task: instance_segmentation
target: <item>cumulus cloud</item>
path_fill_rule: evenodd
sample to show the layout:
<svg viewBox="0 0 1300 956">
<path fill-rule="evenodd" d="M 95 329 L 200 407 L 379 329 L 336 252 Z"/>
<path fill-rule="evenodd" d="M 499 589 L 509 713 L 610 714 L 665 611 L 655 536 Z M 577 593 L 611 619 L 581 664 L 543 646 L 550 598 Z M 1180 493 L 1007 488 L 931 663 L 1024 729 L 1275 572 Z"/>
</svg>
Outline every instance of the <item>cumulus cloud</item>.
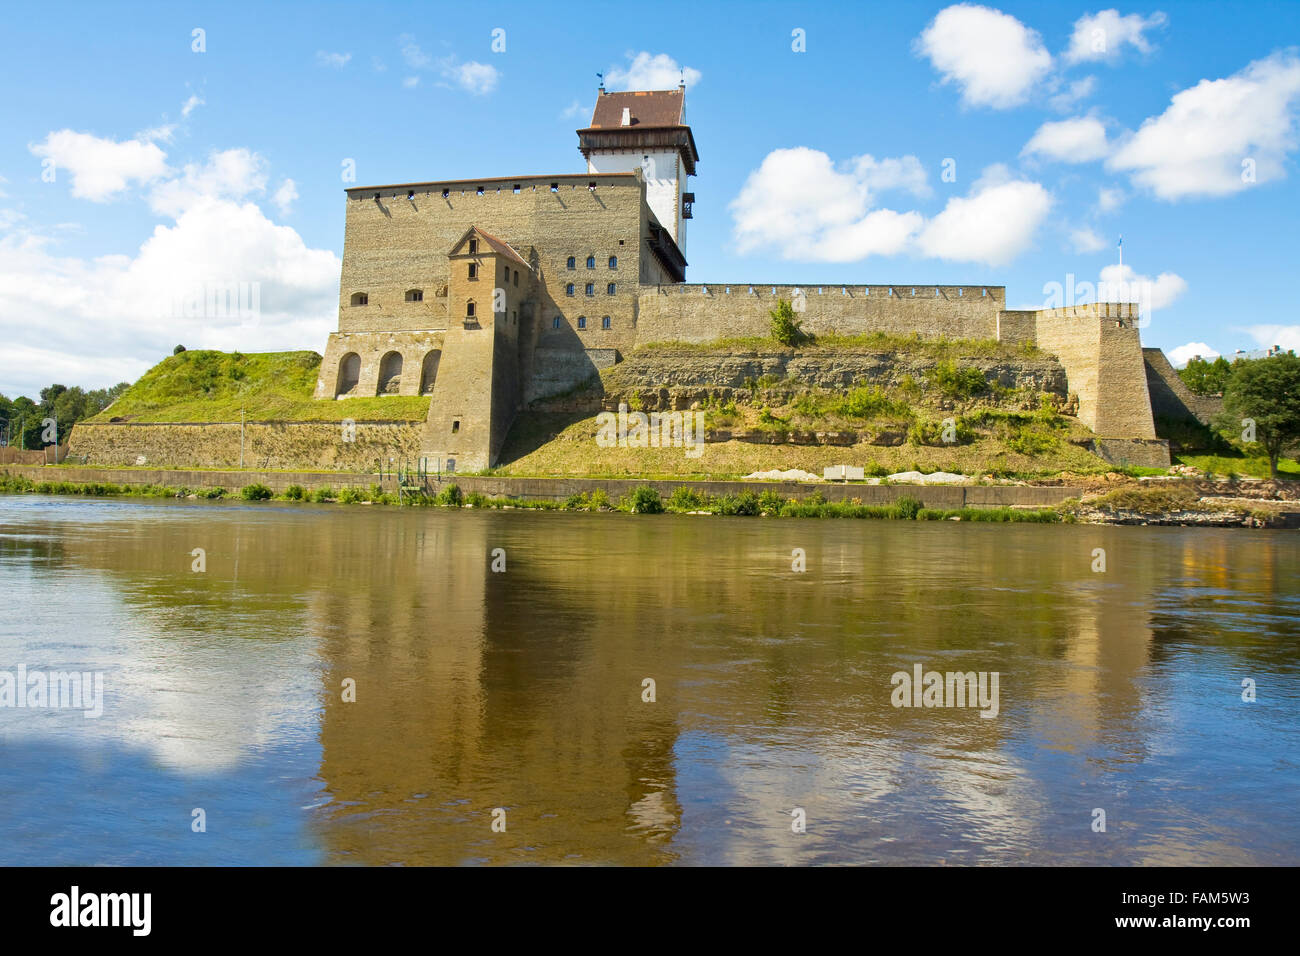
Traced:
<svg viewBox="0 0 1300 956">
<path fill-rule="evenodd" d="M 1177 368 L 1182 368 L 1194 357 L 1198 356 L 1207 361 L 1219 357 L 1219 353 L 1203 342 L 1190 342 L 1167 351 L 1167 357 L 1173 366 Z"/>
<path fill-rule="evenodd" d="M 1150 53 L 1153 47 L 1146 36 L 1146 32 L 1164 26 L 1167 21 L 1166 15 L 1158 11 L 1145 18 L 1138 14 L 1120 15 L 1116 9 L 1109 9 L 1093 14 L 1085 14 L 1076 21 L 1069 46 L 1062 56 L 1065 62 L 1071 64 L 1089 61 L 1116 61 L 1126 46 L 1130 46 L 1144 54 Z"/>
<path fill-rule="evenodd" d="M 1279 345 L 1284 351 L 1295 351 L 1300 353 L 1300 325 L 1293 325 L 1287 326 L 1272 324 L 1262 324 L 1248 327 L 1247 331 L 1256 341 L 1261 348 L 1268 348 Z"/>
<path fill-rule="evenodd" d="M 272 201 L 276 206 L 282 216 L 287 215 L 291 210 L 292 205 L 299 197 L 295 182 L 290 178 L 285 178 L 272 196 Z"/>
<path fill-rule="evenodd" d="M 64 172 L 71 176 L 71 192 L 73 196 L 104 203 L 134 184 L 148 183 L 165 175 L 168 171 L 165 152 L 148 135 L 121 142 L 67 129 L 48 133 L 44 141 L 29 146 L 29 150 L 35 155 L 53 163 L 55 180 Z"/>
<path fill-rule="evenodd" d="M 878 160 L 866 154 L 836 165 L 826 153 L 805 147 L 774 150 L 748 178 L 731 207 L 737 249 L 741 254 L 763 248 L 775 249 L 785 259 L 828 262 L 851 262 L 875 255 L 887 256 L 910 252 L 953 260 L 1004 264 L 1028 244 L 1050 206 L 1050 198 L 1040 185 L 1013 179 L 1003 167 L 992 168 L 975 186 L 970 197 L 950 200 L 942 212 L 929 222 L 919 211 L 882 208 L 876 202 L 881 193 L 896 191 L 924 197 L 931 192 L 923 168 L 914 156 Z"/>
<path fill-rule="evenodd" d="M 625 91 L 632 90 L 659 90 L 676 89 L 682 81 L 692 88 L 698 85 L 702 78 L 702 73 L 696 69 L 679 65 L 677 61 L 666 54 L 653 55 L 645 51 L 627 55 L 631 62 L 626 68 L 611 67 L 604 73 L 605 85 L 613 90 Z"/>
<path fill-rule="evenodd" d="M 993 266 L 1006 265 L 1029 246 L 1052 205 L 1052 197 L 1039 183 L 1023 180 L 997 181 L 1002 177 L 986 178 L 978 182 L 968 197 L 951 199 L 942 211 L 929 222 L 918 238 L 918 247 L 925 255 L 954 261 L 975 262 Z"/>
<path fill-rule="evenodd" d="M 560 119 L 574 119 L 583 116 L 589 108 L 584 105 L 576 99 L 558 115 Z"/>
<path fill-rule="evenodd" d="M 1052 66 L 1052 58 L 1037 32 L 1027 27 L 1014 17 L 992 8 L 964 3 L 943 8 L 913 44 L 917 53 L 927 58 L 947 83 L 958 85 L 965 105 L 1007 108 L 1024 102 L 1035 85 L 1046 78 Z"/>
<path fill-rule="evenodd" d="M 1037 155 L 1068 163 L 1083 163 L 1103 158 L 1109 150 L 1105 125 L 1095 117 L 1079 117 L 1070 119 L 1042 124 L 1022 150 L 1022 155 Z"/>
<path fill-rule="evenodd" d="M 1062 113 L 1070 111 L 1076 104 L 1092 95 L 1096 88 L 1096 77 L 1090 75 L 1073 82 L 1063 91 L 1052 96 L 1048 101 L 1051 108 Z"/>
<path fill-rule="evenodd" d="M 1179 275 L 1172 273 L 1161 273 L 1155 278 L 1137 272 L 1129 265 L 1112 264 L 1102 269 L 1098 286 L 1098 300 L 1114 302 L 1137 302 L 1141 304 L 1143 317 L 1151 310 L 1163 309 L 1178 299 L 1187 290 L 1187 282 Z"/>
<path fill-rule="evenodd" d="M 805 147 L 773 150 L 747 179 L 731 207 L 738 250 L 743 253 L 772 246 L 786 259 L 839 262 L 852 261 L 871 255 L 890 255 L 903 251 L 924 220 L 920 214 L 871 209 L 875 192 L 891 189 L 928 190 L 919 161 L 913 156 L 878 161 L 866 154 L 837 167 L 826 153 Z"/>
<path fill-rule="evenodd" d="M 1098 199 L 1097 208 L 1100 213 L 1109 213 L 1120 207 L 1123 203 L 1126 197 L 1122 189 L 1111 187 L 1100 187 L 1098 191 Z"/>
<path fill-rule="evenodd" d="M 0 333 L 8 360 L 0 368 L 0 393 L 31 395 L 53 379 L 95 387 L 135 378 L 180 342 L 192 348 L 259 350 L 319 348 L 336 320 L 339 261 L 331 250 L 309 248 L 295 229 L 273 224 L 251 198 L 265 191 L 266 162 L 247 148 L 214 151 L 204 163 L 188 163 L 179 171 L 167 170 L 163 153 L 136 177 L 117 171 L 123 183 L 154 183 L 139 193 L 152 211 L 173 221 L 159 223 L 136 251 L 85 258 L 59 254 L 59 229 L 37 233 L 21 217 L 0 215 Z M 86 172 L 83 165 L 81 194 L 94 199 L 116 194 L 126 187 Z M 287 178 L 271 199 L 278 204 L 297 189 Z M 160 182 L 144 173 L 165 170 L 167 178 Z M 236 308 L 212 308 L 214 296 Z M 51 134 L 55 147 L 63 147 L 56 133 Z"/>
<path fill-rule="evenodd" d="M 1188 197 L 1228 195 L 1249 188 L 1254 182 L 1263 183 L 1284 178 L 1286 156 L 1296 148 L 1296 104 L 1300 99 L 1300 61 L 1293 52 L 1254 61 L 1237 74 L 1218 80 L 1205 80 L 1174 95 L 1166 112 L 1145 121 L 1140 129 L 1119 146 L 1106 163 L 1110 169 L 1128 172 L 1134 183 L 1169 201 Z"/>
<path fill-rule="evenodd" d="M 210 197 L 241 199 L 264 191 L 267 180 L 267 163 L 263 157 L 247 149 L 237 148 L 211 153 L 206 164 L 187 163 L 179 176 L 155 186 L 149 196 L 149 204 L 156 213 L 175 217 L 203 198 Z"/>
<path fill-rule="evenodd" d="M 205 105 L 205 101 L 196 94 L 191 94 L 182 106 L 181 114 L 183 118 L 187 118 L 198 106 Z"/>
<path fill-rule="evenodd" d="M 1100 251 L 1109 244 L 1091 228 L 1086 226 L 1072 230 L 1070 235 L 1072 250 L 1077 253 L 1090 253 Z"/>
<path fill-rule="evenodd" d="M 328 68 L 337 69 L 341 69 L 346 66 L 352 57 L 352 53 L 340 53 L 318 50 L 315 57 L 317 65 Z"/>
</svg>

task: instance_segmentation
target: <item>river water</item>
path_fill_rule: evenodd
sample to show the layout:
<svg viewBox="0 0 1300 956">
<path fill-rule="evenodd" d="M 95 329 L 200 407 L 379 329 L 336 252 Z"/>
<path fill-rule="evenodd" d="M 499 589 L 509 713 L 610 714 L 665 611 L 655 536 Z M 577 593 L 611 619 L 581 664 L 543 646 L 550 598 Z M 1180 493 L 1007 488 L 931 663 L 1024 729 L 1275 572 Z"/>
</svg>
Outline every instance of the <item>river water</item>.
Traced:
<svg viewBox="0 0 1300 956">
<path fill-rule="evenodd" d="M 129 864 L 1290 864 L 1300 859 L 1300 551 L 1294 531 L 567 514 L 258 503 L 78 499 L 0 495 L 0 863 Z M 102 716 L 3 694 L 3 671 L 17 677 L 73 671 L 102 675 Z M 920 671 L 984 675 L 985 705 L 952 697 L 945 681 L 927 702 L 898 685 Z"/>
</svg>

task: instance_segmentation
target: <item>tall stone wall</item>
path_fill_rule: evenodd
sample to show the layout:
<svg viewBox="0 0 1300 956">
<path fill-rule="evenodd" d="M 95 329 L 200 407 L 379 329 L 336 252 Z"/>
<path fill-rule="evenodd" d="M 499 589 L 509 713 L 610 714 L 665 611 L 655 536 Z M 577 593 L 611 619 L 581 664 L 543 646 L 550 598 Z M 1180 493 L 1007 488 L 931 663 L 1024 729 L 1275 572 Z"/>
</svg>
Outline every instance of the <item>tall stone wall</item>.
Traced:
<svg viewBox="0 0 1300 956">
<path fill-rule="evenodd" d="M 636 339 L 641 343 L 674 341 L 703 342 L 729 337 L 758 337 L 770 335 L 770 312 L 783 300 L 805 304 L 799 315 L 804 329 L 815 334 L 856 334 L 878 331 L 894 334 L 985 340 L 997 338 L 999 313 L 1005 308 L 1005 288 L 993 286 L 847 286 L 731 285 L 721 284 L 679 284 L 643 289 L 639 302 Z"/>
<path fill-rule="evenodd" d="M 243 426 L 243 459 L 244 467 L 278 469 L 320 469 L 365 470 L 373 468 L 376 459 L 400 461 L 419 457 L 423 422 L 357 422 L 351 431 L 339 423 L 249 422 Z M 70 440 L 70 454 L 75 457 L 87 456 L 89 464 L 103 466 L 146 466 L 184 468 L 239 468 L 241 460 L 241 424 L 223 423 L 76 424 Z"/>
<path fill-rule="evenodd" d="M 1151 399 L 1153 414 L 1158 418 L 1165 418 L 1176 421 L 1183 420 L 1195 420 L 1208 426 L 1223 409 L 1223 398 L 1218 396 L 1200 396 L 1191 392 L 1161 350 L 1157 348 L 1144 348 L 1142 352 L 1146 367 L 1148 389 Z"/>
<path fill-rule="evenodd" d="M 444 334 L 440 329 L 402 332 L 337 332 L 329 335 L 314 395 L 315 399 L 333 399 L 338 391 L 339 367 L 345 356 L 354 353 L 359 356 L 359 380 L 350 393 L 353 397 L 375 396 L 379 394 L 380 365 L 386 355 L 396 351 L 403 359 L 399 395 L 412 396 L 429 393 L 427 389 L 422 392 L 424 363 L 430 353 L 441 350 Z"/>
</svg>

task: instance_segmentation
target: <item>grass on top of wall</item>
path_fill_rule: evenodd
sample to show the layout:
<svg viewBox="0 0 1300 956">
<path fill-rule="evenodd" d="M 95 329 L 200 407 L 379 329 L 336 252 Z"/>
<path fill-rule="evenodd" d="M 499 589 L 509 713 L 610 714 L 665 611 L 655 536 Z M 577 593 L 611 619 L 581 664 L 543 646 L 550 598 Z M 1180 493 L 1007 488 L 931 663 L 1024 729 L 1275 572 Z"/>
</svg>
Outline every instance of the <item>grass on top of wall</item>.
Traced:
<svg viewBox="0 0 1300 956">
<path fill-rule="evenodd" d="M 87 421 L 91 424 L 107 424 L 119 419 L 128 422 L 239 422 L 242 414 L 249 421 L 335 422 L 350 418 L 356 421 L 422 421 L 428 416 L 428 396 L 396 396 L 353 398 L 337 401 L 312 399 L 322 358 L 313 351 L 250 353 L 192 350 L 170 356 L 148 371 L 108 408 Z"/>
<path fill-rule="evenodd" d="M 999 358 L 1012 357 L 1031 357 L 1045 354 L 1031 344 L 1012 345 L 992 339 L 985 340 L 937 338 L 923 338 L 918 335 L 902 335 L 877 331 L 855 335 L 823 334 L 810 336 L 795 347 L 787 346 L 771 336 L 733 337 L 698 343 L 668 341 L 647 343 L 635 347 L 634 352 L 701 352 L 751 351 L 770 352 L 814 352 L 832 350 L 862 349 L 886 352 L 904 352 L 936 358 L 981 357 Z"/>
</svg>

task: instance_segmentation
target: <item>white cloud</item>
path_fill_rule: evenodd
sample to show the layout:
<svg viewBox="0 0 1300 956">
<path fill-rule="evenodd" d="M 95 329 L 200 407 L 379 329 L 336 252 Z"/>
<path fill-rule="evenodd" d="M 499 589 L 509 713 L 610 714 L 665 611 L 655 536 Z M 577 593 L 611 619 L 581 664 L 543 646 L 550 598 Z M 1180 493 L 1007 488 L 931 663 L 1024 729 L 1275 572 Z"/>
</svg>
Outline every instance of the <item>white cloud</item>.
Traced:
<svg viewBox="0 0 1300 956">
<path fill-rule="evenodd" d="M 403 87 L 409 89 L 415 88 L 419 83 L 420 79 L 419 76 L 412 75 L 404 78 L 402 82 Z"/>
<path fill-rule="evenodd" d="M 1069 163 L 1090 162 L 1104 157 L 1109 150 L 1105 127 L 1101 121 L 1094 117 L 1080 117 L 1042 124 L 1022 150 L 1022 155 L 1038 155 Z"/>
<path fill-rule="evenodd" d="M 586 113 L 587 109 L 582 103 L 575 99 L 572 103 L 559 114 L 559 118 L 564 119 L 574 119 L 582 116 Z"/>
<path fill-rule="evenodd" d="M 873 191 L 890 188 L 927 189 L 923 170 L 915 156 L 877 161 L 871 156 L 858 157 L 838 168 L 826 153 L 804 147 L 774 150 L 748 178 L 731 206 L 737 249 L 742 253 L 765 247 L 775 247 L 785 259 L 840 262 L 853 261 L 872 255 L 892 255 L 904 250 L 924 221 L 920 213 L 872 209 Z"/>
<path fill-rule="evenodd" d="M 919 161 L 912 156 L 879 160 L 867 155 L 836 165 L 826 153 L 804 147 L 772 151 L 748 178 L 730 207 L 734 223 L 733 234 L 740 254 L 771 247 L 787 260 L 852 262 L 874 255 L 886 256 L 917 252 L 932 257 L 1003 264 L 1028 244 L 1050 205 L 1050 198 L 1039 184 L 1012 180 L 1005 167 L 991 167 L 975 186 L 971 198 L 952 200 L 929 224 L 920 212 L 876 208 L 877 194 L 897 189 L 918 196 L 929 195 L 930 189 Z"/>
<path fill-rule="evenodd" d="M 282 216 L 288 215 L 292 205 L 299 197 L 295 182 L 290 178 L 285 178 L 272 196 L 272 201 L 276 206 Z"/>
<path fill-rule="evenodd" d="M 198 106 L 205 105 L 205 101 L 196 94 L 191 94 L 182 106 L 181 114 L 183 118 L 187 118 Z"/>
<path fill-rule="evenodd" d="M 1177 368 L 1183 368 L 1191 358 L 1198 356 L 1207 361 L 1219 357 L 1219 353 L 1203 342 L 1190 342 L 1167 351 L 1167 357 L 1172 365 Z"/>
<path fill-rule="evenodd" d="M 986 177 L 984 181 L 978 182 L 968 197 L 951 199 L 940 213 L 929 222 L 918 238 L 918 248 L 928 256 L 956 261 L 977 262 L 993 266 L 1006 265 L 1028 246 L 1051 208 L 1053 198 L 1039 183 L 1022 180 L 1000 182 Z"/>
<path fill-rule="evenodd" d="M 493 91 L 499 82 L 500 72 L 493 66 L 475 61 L 457 63 L 449 59 L 441 63 L 440 70 L 442 77 L 465 91 L 475 95 L 484 95 Z"/>
<path fill-rule="evenodd" d="M 627 68 L 611 67 L 603 74 L 606 87 L 617 91 L 640 90 L 661 90 L 676 89 L 682 81 L 690 88 L 697 86 L 703 77 L 698 69 L 680 66 L 676 60 L 666 54 L 653 55 L 645 51 L 627 55 L 632 61 Z"/>
<path fill-rule="evenodd" d="M 341 69 L 346 66 L 352 57 L 352 53 L 337 53 L 318 50 L 315 56 L 317 65 L 324 67 L 335 69 Z"/>
<path fill-rule="evenodd" d="M 1109 213 L 1120 207 L 1126 199 L 1123 190 L 1113 187 L 1101 187 L 1098 191 L 1098 211 L 1102 213 Z"/>
<path fill-rule="evenodd" d="M 1263 324 L 1248 327 L 1247 331 L 1256 341 L 1261 348 L 1268 348 L 1279 345 L 1285 352 L 1293 350 L 1300 354 L 1300 325 L 1285 326 L 1273 324 Z"/>
<path fill-rule="evenodd" d="M 1034 86 L 1047 76 L 1052 66 L 1052 58 L 1037 32 L 1030 29 L 1014 17 L 992 8 L 964 3 L 943 8 L 913 44 L 917 53 L 929 59 L 933 67 L 942 74 L 944 83 L 955 83 L 960 89 L 965 105 L 1007 108 L 1024 102 Z"/>
<path fill-rule="evenodd" d="M 206 164 L 201 165 L 190 163 L 185 165 L 180 176 L 156 185 L 148 197 L 150 206 L 156 213 L 176 217 L 201 199 L 214 197 L 240 200 L 264 190 L 267 182 L 267 163 L 263 157 L 246 149 L 238 148 L 212 152 Z"/>
<path fill-rule="evenodd" d="M 65 170 L 72 178 L 71 195 L 97 202 L 105 202 L 135 183 L 148 183 L 168 173 L 165 152 L 149 139 L 140 138 L 118 142 L 67 129 L 48 133 L 44 141 L 28 147 L 35 156 L 54 161 L 56 182 Z"/>
<path fill-rule="evenodd" d="M 1107 241 L 1101 237 L 1090 227 L 1085 226 L 1072 230 L 1070 236 L 1073 251 L 1077 253 L 1090 253 L 1102 250 L 1108 245 Z"/>
<path fill-rule="evenodd" d="M 1145 36 L 1146 31 L 1165 26 L 1167 19 L 1163 13 L 1157 12 L 1146 18 L 1136 14 L 1121 16 L 1115 8 L 1085 15 L 1076 20 L 1069 47 L 1061 57 L 1070 64 L 1088 61 L 1115 61 L 1125 46 L 1132 46 L 1145 55 L 1154 49 Z"/>
<path fill-rule="evenodd" d="M 1071 83 L 1066 90 L 1051 97 L 1049 101 L 1051 108 L 1059 112 L 1069 112 L 1079 102 L 1091 96 L 1095 91 L 1097 82 L 1096 77 L 1091 75 Z"/>
<path fill-rule="evenodd" d="M 1112 264 L 1102 269 L 1098 286 L 1098 301 L 1123 302 L 1137 302 L 1141 304 L 1143 317 L 1147 319 L 1149 310 L 1162 309 L 1172 304 L 1186 291 L 1188 284 L 1181 276 L 1173 273 L 1161 273 L 1155 278 L 1138 273 L 1129 265 Z"/>
<path fill-rule="evenodd" d="M 1296 101 L 1300 99 L 1300 59 L 1290 52 L 1255 61 L 1236 74 L 1225 79 L 1205 80 L 1174 95 L 1166 112 L 1145 121 L 1140 129 L 1116 150 L 1106 164 L 1112 169 L 1129 172 L 1134 183 L 1151 191 L 1166 201 L 1195 196 L 1222 196 L 1250 188 L 1249 172 L 1259 184 L 1284 178 L 1286 155 L 1296 149 Z"/>
<path fill-rule="evenodd" d="M 432 69 L 434 65 L 434 59 L 421 49 L 411 34 L 404 34 L 399 37 L 400 51 L 405 62 L 411 69 Z"/>
</svg>

